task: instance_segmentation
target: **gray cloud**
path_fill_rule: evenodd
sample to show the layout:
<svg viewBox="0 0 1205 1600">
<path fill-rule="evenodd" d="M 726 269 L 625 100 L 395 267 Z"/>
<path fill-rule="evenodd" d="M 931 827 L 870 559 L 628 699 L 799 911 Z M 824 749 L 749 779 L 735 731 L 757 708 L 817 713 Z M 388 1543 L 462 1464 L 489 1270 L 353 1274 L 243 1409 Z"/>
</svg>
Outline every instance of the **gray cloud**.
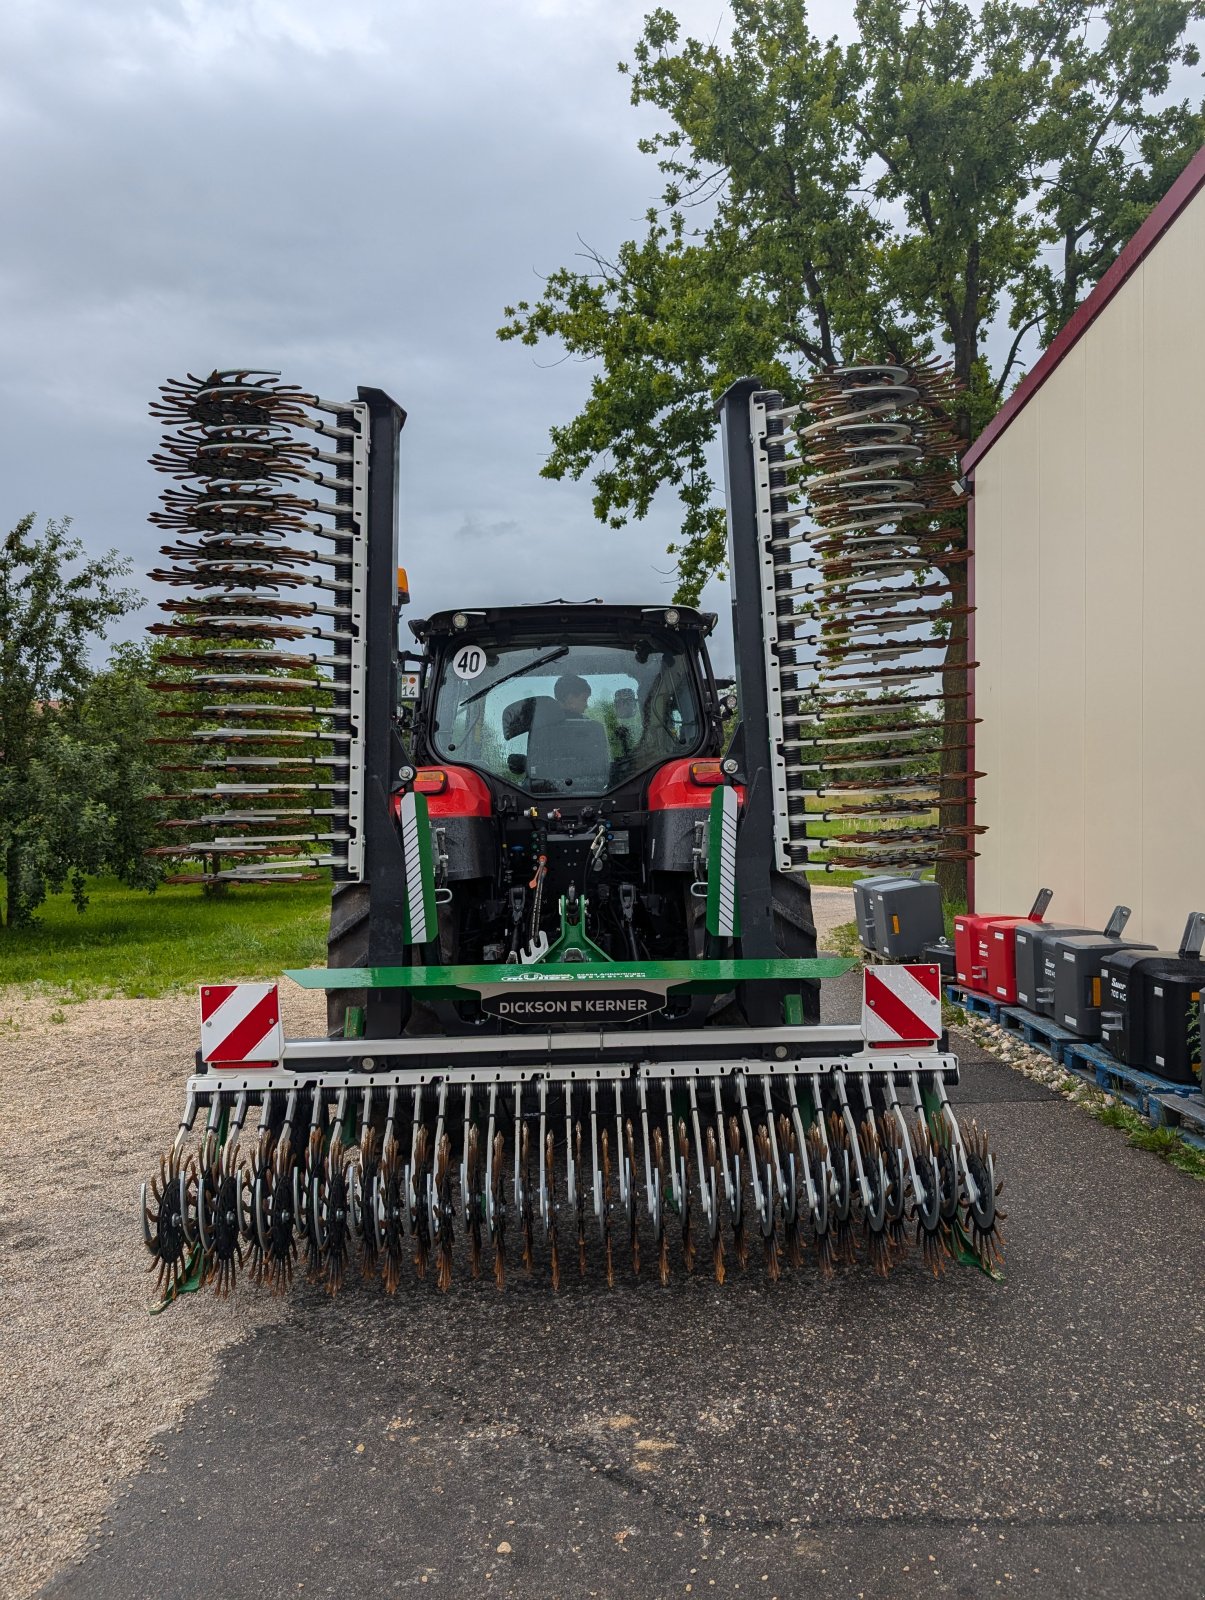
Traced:
<svg viewBox="0 0 1205 1600">
<path fill-rule="evenodd" d="M 454 534 L 457 539 L 496 547 L 499 555 L 505 558 L 506 554 L 523 535 L 523 530 L 518 522 L 511 520 L 500 520 L 487 523 L 477 514 L 467 514 Z"/>
<path fill-rule="evenodd" d="M 572 416 L 587 391 L 589 369 L 494 340 L 503 305 L 538 290 L 540 275 L 574 256 L 579 233 L 606 250 L 633 232 L 659 185 L 655 165 L 634 148 L 657 120 L 632 109 L 615 65 L 638 36 L 644 0 L 472 0 L 439 8 L 414 0 L 7 0 L 0 18 L 0 138 L 9 157 L 0 169 L 0 529 L 27 510 L 70 515 L 90 549 L 118 546 L 146 570 L 160 540 L 145 521 L 163 482 L 144 464 L 158 437 L 145 408 L 162 380 L 217 364 L 263 365 L 337 398 L 368 382 L 392 391 L 410 413 L 404 437 L 403 550 L 417 610 L 559 593 L 657 599 L 670 594 L 674 501 L 668 492 L 644 524 L 614 532 L 593 522 L 588 486 L 541 481 L 549 423 Z M 675 9 L 692 31 L 712 35 L 724 16 L 720 0 L 678 0 Z M 726 611 L 721 585 L 706 600 Z"/>
</svg>

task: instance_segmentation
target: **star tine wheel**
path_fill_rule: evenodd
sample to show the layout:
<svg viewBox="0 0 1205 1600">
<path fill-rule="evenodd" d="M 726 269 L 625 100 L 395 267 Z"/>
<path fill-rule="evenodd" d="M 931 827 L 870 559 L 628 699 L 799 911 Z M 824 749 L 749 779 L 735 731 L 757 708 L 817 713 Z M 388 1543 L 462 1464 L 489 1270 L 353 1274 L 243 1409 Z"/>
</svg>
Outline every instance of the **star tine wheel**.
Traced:
<svg viewBox="0 0 1205 1600">
<path fill-rule="evenodd" d="M 739 1124 L 735 1116 L 730 1114 L 727 1125 L 727 1137 L 728 1155 L 734 1167 L 734 1183 L 737 1201 L 736 1213 L 733 1224 L 733 1241 L 737 1264 L 743 1273 L 748 1269 L 748 1245 L 746 1229 L 746 1207 L 744 1203 L 741 1163 L 741 1136 Z"/>
<path fill-rule="evenodd" d="M 836 1261 L 835 1239 L 832 1222 L 832 1197 L 829 1186 L 832 1180 L 832 1170 L 822 1128 L 814 1122 L 807 1130 L 806 1134 L 809 1156 L 814 1170 L 819 1191 L 817 1208 L 813 1215 L 817 1261 L 821 1275 L 827 1279 L 833 1277 Z"/>
<path fill-rule="evenodd" d="M 404 1176 L 400 1147 L 391 1130 L 386 1137 L 372 1201 L 380 1236 L 381 1276 L 385 1293 L 394 1296 L 401 1281 L 404 1252 L 404 1233 L 405 1211 Z"/>
<path fill-rule="evenodd" d="M 558 1205 L 556 1189 L 554 1133 L 550 1130 L 546 1133 L 545 1152 L 548 1192 L 549 1218 L 548 1231 L 550 1250 L 550 1277 L 553 1291 L 558 1293 L 560 1286 L 560 1272 L 558 1240 Z"/>
<path fill-rule="evenodd" d="M 711 1184 L 713 1193 L 716 1197 L 715 1205 L 718 1209 L 721 1186 L 717 1180 L 718 1158 L 717 1143 L 714 1128 L 709 1125 L 706 1131 L 706 1146 L 707 1178 Z M 717 1284 L 723 1285 L 726 1276 L 723 1234 L 718 1217 L 713 1217 L 714 1230 L 713 1243 L 713 1263 L 714 1273 Z"/>
<path fill-rule="evenodd" d="M 667 1172 L 663 1137 L 660 1127 L 655 1127 L 652 1132 L 652 1145 L 654 1166 L 659 1176 L 661 1203 L 659 1221 L 659 1250 L 658 1255 L 659 1277 L 662 1286 L 668 1286 L 671 1277 L 669 1252 L 668 1231 L 666 1224 L 665 1208 L 667 1189 Z"/>
<path fill-rule="evenodd" d="M 493 1221 L 492 1240 L 494 1248 L 494 1272 L 496 1287 L 500 1292 L 505 1289 L 506 1281 L 505 1252 L 505 1224 L 506 1220 L 505 1203 L 505 1143 L 503 1134 L 500 1130 L 495 1135 L 493 1147 L 492 1198 L 493 1210 Z"/>
<path fill-rule="evenodd" d="M 791 1175 L 792 1193 L 789 1197 L 784 1197 L 784 1251 L 788 1265 L 793 1269 L 801 1267 L 803 1259 L 803 1240 L 800 1225 L 800 1169 L 796 1136 L 790 1120 L 785 1114 L 780 1114 L 777 1121 L 779 1145 L 784 1157 L 784 1165 Z M 788 1209 L 787 1203 L 788 1198 L 792 1203 Z"/>
<path fill-rule="evenodd" d="M 987 1132 L 972 1122 L 967 1142 L 967 1166 L 979 1194 L 973 1201 L 968 1195 L 966 1211 L 968 1228 L 975 1251 L 985 1272 L 1002 1264 L 1004 1236 L 1000 1225 L 1008 1216 L 996 1203 L 1003 1189 L 1003 1181 L 995 1179 L 995 1158 L 989 1147 Z"/>
<path fill-rule="evenodd" d="M 445 1132 L 440 1138 L 436 1158 L 434 1185 L 439 1219 L 439 1232 L 436 1271 L 436 1283 L 439 1290 L 446 1293 L 452 1286 L 453 1247 L 452 1161 L 449 1135 Z"/>
<path fill-rule="evenodd" d="M 156 1271 L 156 1288 L 159 1293 L 171 1295 L 178 1291 L 191 1252 L 189 1233 L 194 1230 L 198 1195 L 197 1165 L 191 1156 L 184 1158 L 180 1150 L 174 1146 L 160 1161 L 158 1174 L 141 1187 L 141 1212 L 144 1243 L 152 1258 L 147 1271 Z"/>
<path fill-rule="evenodd" d="M 630 1117 L 625 1124 L 625 1141 L 626 1149 L 629 1238 L 633 1275 L 639 1278 L 641 1267 L 640 1243 L 637 1228 L 637 1209 L 635 1201 L 635 1178 L 636 1168 L 633 1125 Z"/>
<path fill-rule="evenodd" d="M 466 1153 L 466 1175 L 469 1192 L 467 1197 L 468 1231 L 471 1279 L 477 1280 L 480 1276 L 482 1249 L 482 1216 L 480 1136 L 477 1125 L 473 1122 L 469 1129 Z"/>
<path fill-rule="evenodd" d="M 682 1241 L 683 1263 L 687 1274 L 693 1273 L 695 1262 L 695 1249 L 693 1237 L 689 1187 L 690 1183 L 690 1143 L 685 1118 L 679 1118 L 677 1125 L 677 1138 L 682 1184 L 681 1204 L 682 1208 Z"/>
<path fill-rule="evenodd" d="M 587 1276 L 588 1268 L 586 1246 L 586 1210 L 584 1177 L 585 1171 L 583 1152 L 583 1125 L 579 1119 L 575 1125 L 575 1152 L 577 1179 L 576 1201 L 579 1275 L 584 1280 Z"/>
<path fill-rule="evenodd" d="M 534 1268 L 534 1234 L 531 1198 L 531 1142 L 529 1125 L 523 1122 L 520 1136 L 520 1154 L 522 1177 L 522 1209 L 521 1222 L 523 1233 L 522 1263 L 528 1276 L 532 1275 Z"/>
<path fill-rule="evenodd" d="M 414 1205 L 414 1253 L 413 1262 L 417 1278 L 421 1280 L 426 1277 L 430 1251 L 429 1225 L 426 1199 L 427 1171 L 430 1163 L 429 1150 L 429 1131 L 424 1123 L 418 1128 L 414 1149 L 414 1164 L 412 1178 Z"/>
<path fill-rule="evenodd" d="M 608 1288 L 614 1288 L 614 1273 L 611 1221 L 611 1172 L 609 1130 L 604 1127 L 601 1133 L 602 1186 L 603 1190 L 602 1199 L 604 1214 L 606 1277 Z"/>
<path fill-rule="evenodd" d="M 769 1280 L 775 1283 L 781 1280 L 781 1271 L 776 1228 L 772 1227 L 768 1233 L 763 1232 L 764 1263 Z M 755 1139 L 757 1157 L 767 1186 L 771 1183 L 772 1159 L 772 1148 L 768 1128 L 763 1124 L 758 1127 Z M 769 1204 L 773 1208 L 772 1193 L 766 1197 Z"/>
</svg>

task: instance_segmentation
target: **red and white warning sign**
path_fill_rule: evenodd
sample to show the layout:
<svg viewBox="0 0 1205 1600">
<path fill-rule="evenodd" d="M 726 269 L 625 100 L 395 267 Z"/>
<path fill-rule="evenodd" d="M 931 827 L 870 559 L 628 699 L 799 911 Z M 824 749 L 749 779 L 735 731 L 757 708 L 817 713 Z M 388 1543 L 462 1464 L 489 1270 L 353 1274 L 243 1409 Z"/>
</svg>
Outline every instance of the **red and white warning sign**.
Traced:
<svg viewBox="0 0 1205 1600">
<path fill-rule="evenodd" d="M 283 1054 L 283 1033 L 280 1017 L 278 986 L 272 983 L 242 983 L 203 986 L 200 991 L 201 1029 L 201 1055 L 205 1062 L 216 1067 L 276 1064 Z"/>
<path fill-rule="evenodd" d="M 865 1038 L 869 1044 L 931 1043 L 941 1037 L 941 969 L 935 964 L 867 966 L 864 970 L 864 989 L 862 1023 Z"/>
</svg>

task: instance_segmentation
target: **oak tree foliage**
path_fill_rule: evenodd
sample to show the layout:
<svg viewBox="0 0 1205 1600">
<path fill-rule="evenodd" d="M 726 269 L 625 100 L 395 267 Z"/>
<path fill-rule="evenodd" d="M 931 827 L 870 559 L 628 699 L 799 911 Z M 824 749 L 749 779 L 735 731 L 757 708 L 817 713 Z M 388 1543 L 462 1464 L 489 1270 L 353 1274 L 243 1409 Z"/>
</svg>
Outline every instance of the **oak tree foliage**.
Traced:
<svg viewBox="0 0 1205 1600">
<path fill-rule="evenodd" d="M 677 600 L 690 604 L 724 563 L 724 513 L 712 470 L 716 399 L 733 380 L 751 373 L 795 402 L 810 371 L 827 364 L 943 356 L 964 386 L 954 431 L 968 444 L 1000 407 L 1032 352 L 1054 336 L 1205 139 L 1205 100 L 1170 98 L 1171 74 L 1199 64 L 1189 27 L 1205 14 L 1205 0 L 854 0 L 852 43 L 819 37 L 803 0 L 729 0 L 730 38 L 687 38 L 669 8 L 651 12 L 624 72 L 635 104 L 661 112 L 664 130 L 640 144 L 660 167 L 662 191 L 639 236 L 549 273 L 538 298 L 508 307 L 498 337 L 536 347 L 549 341 L 594 369 L 579 413 L 552 427 L 546 478 L 592 478 L 594 514 L 612 528 L 643 517 L 664 486 L 680 499 Z M 953 666 L 967 662 L 966 567 L 949 563 L 951 617 L 937 631 Z M 947 678 L 951 719 L 961 715 L 958 673 Z M 965 548 L 965 516 L 947 530 L 953 554 Z M 946 893 L 959 897 L 958 875 L 947 874 Z"/>
<path fill-rule="evenodd" d="M 70 520 L 48 521 L 39 536 L 32 514 L 23 518 L 0 544 L 0 855 L 5 881 L 4 921 L 9 926 L 28 922 L 47 893 L 69 887 L 80 910 L 86 905 L 85 880 L 88 874 L 111 872 L 127 883 L 152 886 L 157 874 L 142 853 L 151 836 L 146 796 L 155 785 L 146 742 L 151 715 L 144 663 L 136 646 L 117 647 L 107 668 L 96 674 L 89 663 L 89 647 L 115 621 L 143 603 L 136 590 L 122 586 L 131 565 L 114 551 L 86 560 L 81 542 L 70 535 Z"/>
<path fill-rule="evenodd" d="M 944 354 L 967 389 L 958 431 L 968 442 L 993 415 L 1022 371 L 1025 353 L 1052 338 L 1205 139 L 1205 100 L 1167 100 L 1173 69 L 1198 65 L 1189 24 L 1205 15 L 1203 0 L 855 1 L 856 40 L 846 45 L 814 33 L 805 0 L 732 0 L 730 40 L 686 38 L 670 9 L 653 10 L 624 72 L 635 104 L 662 112 L 665 131 L 640 143 L 660 168 L 664 189 L 640 236 L 548 274 L 538 299 L 507 306 L 499 337 L 534 346 L 550 340 L 595 369 L 579 414 L 553 427 L 545 477 L 593 478 L 595 515 L 613 528 L 645 515 L 659 489 L 671 485 L 681 503 L 677 599 L 690 603 L 723 563 L 723 516 L 709 465 L 716 399 L 730 382 L 751 372 L 792 399 L 812 367 L 835 362 Z"/>
</svg>

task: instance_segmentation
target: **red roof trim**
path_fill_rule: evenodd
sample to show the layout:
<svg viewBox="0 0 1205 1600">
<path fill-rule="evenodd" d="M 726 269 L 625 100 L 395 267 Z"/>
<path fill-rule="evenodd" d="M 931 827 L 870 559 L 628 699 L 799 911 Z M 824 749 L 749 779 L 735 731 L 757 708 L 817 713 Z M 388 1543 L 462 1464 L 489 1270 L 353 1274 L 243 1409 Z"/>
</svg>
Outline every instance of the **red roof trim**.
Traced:
<svg viewBox="0 0 1205 1600">
<path fill-rule="evenodd" d="M 1001 435 L 1074 346 L 1205 183 L 1205 149 L 1203 145 L 1095 286 L 981 434 L 976 438 L 962 458 L 963 472 L 970 470 Z"/>
</svg>

